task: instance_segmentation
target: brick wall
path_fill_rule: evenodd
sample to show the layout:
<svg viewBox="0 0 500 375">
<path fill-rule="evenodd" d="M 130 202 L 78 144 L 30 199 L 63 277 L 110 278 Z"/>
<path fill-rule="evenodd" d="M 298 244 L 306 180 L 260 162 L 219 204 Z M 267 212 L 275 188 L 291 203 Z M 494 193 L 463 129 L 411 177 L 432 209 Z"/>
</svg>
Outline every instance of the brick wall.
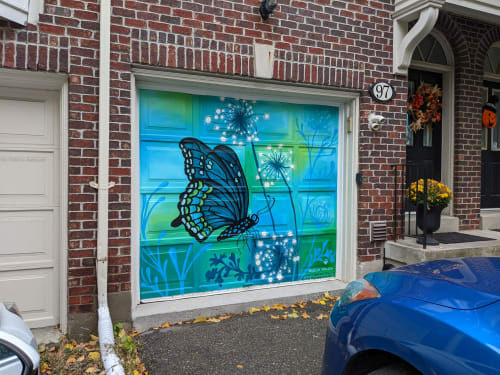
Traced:
<svg viewBox="0 0 500 375">
<path fill-rule="evenodd" d="M 258 14 L 259 0 L 145 0 L 141 1 L 112 0 L 111 53 L 111 103 L 110 178 L 118 184 L 110 193 L 110 256 L 109 291 L 127 293 L 130 289 L 130 96 L 131 63 L 233 75 L 253 76 L 253 43 L 274 43 L 276 48 L 274 79 L 360 90 L 361 94 L 360 162 L 359 167 L 365 181 L 359 188 L 359 230 L 358 253 L 360 261 L 381 260 L 380 245 L 369 242 L 369 220 L 392 220 L 393 176 L 389 165 L 403 163 L 405 156 L 405 111 L 407 95 L 406 79 L 392 76 L 392 0 L 314 0 L 309 1 L 281 0 L 273 16 L 264 23 Z M 45 13 L 41 15 L 39 24 L 17 29 L 8 24 L 0 24 L 0 67 L 69 73 L 69 154 L 70 158 L 69 177 L 69 300 L 71 313 L 92 312 L 95 307 L 96 192 L 87 185 L 97 176 L 98 98 L 98 15 L 99 7 L 96 1 L 62 0 L 46 0 Z M 390 80 L 397 92 L 395 100 L 387 105 L 375 104 L 367 93 L 368 86 L 376 79 Z M 387 123 L 378 134 L 369 130 L 367 118 L 372 111 L 387 117 Z"/>
<path fill-rule="evenodd" d="M 487 52 L 492 43 L 500 40 L 500 28 L 480 22 L 447 14 L 442 12 L 435 27 L 443 32 L 452 46 L 455 57 L 455 153 L 454 174 L 454 215 L 460 218 L 460 229 L 479 229 L 480 221 L 481 165 L 481 149 L 482 127 L 481 123 L 482 105 L 483 69 L 484 60 Z"/>
</svg>

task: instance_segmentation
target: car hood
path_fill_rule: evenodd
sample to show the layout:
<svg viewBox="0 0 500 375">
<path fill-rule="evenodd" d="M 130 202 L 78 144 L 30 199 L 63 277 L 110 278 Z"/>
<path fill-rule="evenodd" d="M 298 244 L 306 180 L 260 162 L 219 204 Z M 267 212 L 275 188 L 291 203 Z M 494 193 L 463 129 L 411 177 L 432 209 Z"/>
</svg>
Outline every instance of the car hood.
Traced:
<svg viewBox="0 0 500 375">
<path fill-rule="evenodd" d="M 394 294 L 456 309 L 467 310 L 479 308 L 500 301 L 500 257 L 476 257 L 474 258 L 463 258 L 439 260 L 409 265 L 383 272 L 377 272 L 365 276 L 379 291 L 383 295 Z"/>
</svg>

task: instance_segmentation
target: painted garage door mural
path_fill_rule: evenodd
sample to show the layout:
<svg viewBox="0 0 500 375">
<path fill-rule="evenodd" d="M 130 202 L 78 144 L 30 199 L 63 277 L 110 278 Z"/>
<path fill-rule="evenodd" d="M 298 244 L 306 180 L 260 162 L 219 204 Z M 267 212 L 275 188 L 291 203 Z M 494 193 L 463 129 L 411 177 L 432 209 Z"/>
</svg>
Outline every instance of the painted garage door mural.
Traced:
<svg viewBox="0 0 500 375">
<path fill-rule="evenodd" d="M 338 107 L 243 100 L 160 91 L 140 90 L 140 164 L 141 232 L 140 281 L 141 299 L 146 299 L 233 288 L 335 276 L 336 255 Z"/>
</svg>

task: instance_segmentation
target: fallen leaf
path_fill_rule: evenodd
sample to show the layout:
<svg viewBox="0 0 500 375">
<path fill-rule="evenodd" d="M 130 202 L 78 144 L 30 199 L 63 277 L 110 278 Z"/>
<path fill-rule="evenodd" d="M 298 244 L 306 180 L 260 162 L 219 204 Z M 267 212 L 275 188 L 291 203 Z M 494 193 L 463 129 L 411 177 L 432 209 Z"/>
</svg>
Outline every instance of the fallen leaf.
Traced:
<svg viewBox="0 0 500 375">
<path fill-rule="evenodd" d="M 279 318 L 282 320 L 286 320 L 287 319 L 287 315 L 283 315 Z"/>
<path fill-rule="evenodd" d="M 309 319 L 311 317 L 307 314 L 308 313 L 304 311 L 301 315 L 301 317 L 305 319 Z"/>
<path fill-rule="evenodd" d="M 74 347 L 72 344 L 66 344 L 64 347 L 65 352 L 67 350 L 71 351 Z"/>
<path fill-rule="evenodd" d="M 66 365 L 67 364 L 75 363 L 76 362 L 76 358 L 74 356 L 70 356 L 66 361 Z"/>
<path fill-rule="evenodd" d="M 99 337 L 92 334 L 90 334 L 90 336 L 91 340 L 97 342 L 99 341 Z"/>
<path fill-rule="evenodd" d="M 200 317 L 196 319 L 192 322 L 195 324 L 203 322 L 206 322 L 207 320 L 207 318 L 205 317 Z M 186 323 L 188 323 L 187 321 Z"/>
<path fill-rule="evenodd" d="M 324 300 L 320 300 L 319 303 L 322 305 L 326 305 L 326 302 Z"/>
<path fill-rule="evenodd" d="M 100 360 L 100 353 L 95 351 L 96 352 L 90 352 L 88 355 L 88 357 L 94 361 L 96 361 L 96 362 Z"/>
<path fill-rule="evenodd" d="M 87 373 L 93 373 L 97 370 L 98 370 L 96 367 L 92 366 L 86 369 L 88 370 L 84 371 Z"/>
<path fill-rule="evenodd" d="M 331 300 L 334 298 L 330 296 L 328 292 L 325 292 L 324 294 L 324 298 Z"/>
<path fill-rule="evenodd" d="M 161 326 L 162 328 L 166 328 L 170 327 L 170 324 L 167 322 L 163 323 Z"/>
<path fill-rule="evenodd" d="M 235 367 L 239 368 L 243 368 L 244 366 L 240 364 L 239 364 Z"/>
<path fill-rule="evenodd" d="M 130 337 L 134 337 L 142 333 L 144 331 L 135 331 L 133 332 L 129 335 Z"/>
<path fill-rule="evenodd" d="M 317 316 L 316 319 L 320 320 L 323 319 L 328 318 L 328 314 L 321 314 Z"/>
<path fill-rule="evenodd" d="M 57 346 L 52 346 L 51 348 L 50 346 L 49 352 L 52 352 L 56 350 Z"/>
<path fill-rule="evenodd" d="M 263 311 L 267 312 L 272 308 L 265 305 L 264 304 L 261 310 L 263 310 Z"/>
<path fill-rule="evenodd" d="M 46 345 L 44 344 L 40 344 L 38 348 L 39 352 L 44 352 L 46 349 Z"/>
<path fill-rule="evenodd" d="M 312 300 L 311 302 L 314 304 L 320 304 L 320 300 Z"/>
<path fill-rule="evenodd" d="M 271 315 L 273 314 L 270 315 L 271 319 L 280 319 L 280 315 Z"/>
<path fill-rule="evenodd" d="M 229 315 L 223 316 L 219 316 L 218 319 L 222 321 L 230 318 L 234 315 L 231 314 Z"/>
<path fill-rule="evenodd" d="M 77 360 L 77 362 L 82 362 L 85 358 L 85 356 L 81 355 L 83 356 L 80 356 Z"/>
<path fill-rule="evenodd" d="M 51 369 L 50 365 L 47 363 L 43 363 L 40 370 L 41 372 L 45 372 Z"/>
<path fill-rule="evenodd" d="M 250 314 L 254 314 L 254 313 L 262 311 L 260 310 L 262 309 L 252 308 L 251 308 L 249 312 Z"/>
<path fill-rule="evenodd" d="M 210 318 L 206 320 L 208 321 L 206 322 L 218 323 L 222 320 L 215 318 Z"/>
<path fill-rule="evenodd" d="M 288 314 L 288 317 L 293 318 L 295 319 L 299 317 L 299 315 L 295 312 Z"/>
</svg>

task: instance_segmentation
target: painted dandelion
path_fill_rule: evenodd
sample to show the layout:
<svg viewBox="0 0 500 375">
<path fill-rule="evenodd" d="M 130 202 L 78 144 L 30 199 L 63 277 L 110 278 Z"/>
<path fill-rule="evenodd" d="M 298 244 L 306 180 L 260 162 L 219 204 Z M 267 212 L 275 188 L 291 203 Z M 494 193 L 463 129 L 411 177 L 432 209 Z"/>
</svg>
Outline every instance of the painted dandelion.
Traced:
<svg viewBox="0 0 500 375">
<path fill-rule="evenodd" d="M 290 171 L 294 169 L 294 165 L 292 163 L 293 150 L 285 151 L 282 145 L 279 145 L 276 149 L 271 146 L 268 146 L 266 152 L 260 152 L 259 154 L 261 169 L 260 174 L 264 181 L 264 186 L 267 188 L 274 185 L 275 181 L 282 181 L 286 186 L 288 190 L 290 203 L 293 211 L 295 230 L 295 237 L 298 241 L 298 231 L 296 211 L 291 188 L 289 184 L 290 178 Z"/>
<path fill-rule="evenodd" d="M 216 108 L 215 115 L 206 117 L 204 121 L 208 124 L 213 124 L 215 130 L 219 130 L 223 133 L 220 138 L 221 142 L 230 142 L 241 146 L 246 142 L 255 142 L 259 141 L 258 136 L 257 123 L 261 117 L 268 119 L 268 114 L 260 115 L 254 113 L 254 106 L 255 102 L 251 102 L 246 100 L 231 100 L 224 108 Z"/>
<path fill-rule="evenodd" d="M 260 175 L 261 171 L 255 148 L 255 142 L 259 142 L 257 124 L 260 119 L 269 120 L 269 114 L 255 114 L 254 109 L 255 101 L 228 99 L 225 107 L 216 109 L 214 115 L 205 117 L 205 123 L 212 125 L 214 130 L 221 131 L 221 143 L 230 142 L 235 145 L 243 146 L 247 142 L 251 144 L 255 164 L 258 171 L 258 176 L 265 199 L 268 212 L 270 216 L 274 233 L 276 233 L 275 221 L 271 209 L 270 197 L 267 195 L 264 184 Z M 226 98 L 221 98 L 221 102 L 226 102 Z"/>
<path fill-rule="evenodd" d="M 270 283 L 275 282 L 279 282 L 291 275 L 294 268 L 294 263 L 299 262 L 299 257 L 294 255 L 297 245 L 297 241 L 291 237 L 294 235 L 290 232 L 286 235 L 274 236 L 268 239 L 259 239 L 256 244 L 256 249 L 254 253 L 254 262 L 256 271 L 260 273 L 261 279 Z"/>
<path fill-rule="evenodd" d="M 277 149 L 273 149 L 272 146 L 268 146 L 266 152 L 259 152 L 259 160 L 261 167 L 261 175 L 264 181 L 265 187 L 269 187 L 274 185 L 276 181 L 282 180 L 287 184 L 290 180 L 289 172 L 295 167 L 292 163 L 292 150 L 287 151 L 283 151 L 281 144 Z"/>
</svg>

